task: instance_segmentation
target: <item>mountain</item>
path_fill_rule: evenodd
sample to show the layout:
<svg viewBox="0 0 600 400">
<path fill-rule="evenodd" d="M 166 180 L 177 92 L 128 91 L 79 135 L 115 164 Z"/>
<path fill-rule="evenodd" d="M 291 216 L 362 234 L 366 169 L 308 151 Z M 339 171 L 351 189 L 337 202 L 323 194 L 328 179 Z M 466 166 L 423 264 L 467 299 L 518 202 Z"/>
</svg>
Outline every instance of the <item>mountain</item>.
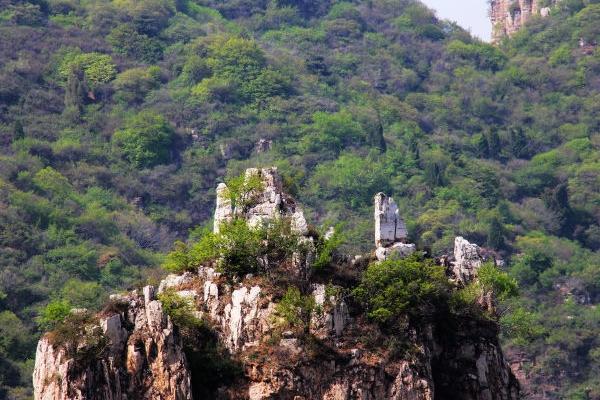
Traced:
<svg viewBox="0 0 600 400">
<path fill-rule="evenodd" d="M 452 252 L 457 235 L 487 248 L 520 285 L 521 296 L 499 302 L 502 342 L 524 392 L 534 399 L 597 398 L 600 392 L 598 327 L 600 223 L 599 176 L 599 5 L 591 1 L 564 0 L 550 7 L 547 18 L 530 18 L 518 31 L 494 46 L 476 40 L 457 25 L 439 20 L 419 2 L 406 0 L 337 1 L 195 0 L 0 1 L 0 397 L 25 400 L 33 395 L 31 377 L 37 340 L 73 308 L 99 312 L 111 293 L 157 284 L 165 275 L 161 266 L 176 240 L 195 244 L 211 226 L 217 183 L 235 183 L 246 168 L 277 166 L 286 191 L 294 196 L 317 231 L 343 221 L 341 254 L 358 254 L 372 251 L 372 197 L 378 191 L 393 196 L 405 220 L 409 241 L 434 258 Z"/>
</svg>

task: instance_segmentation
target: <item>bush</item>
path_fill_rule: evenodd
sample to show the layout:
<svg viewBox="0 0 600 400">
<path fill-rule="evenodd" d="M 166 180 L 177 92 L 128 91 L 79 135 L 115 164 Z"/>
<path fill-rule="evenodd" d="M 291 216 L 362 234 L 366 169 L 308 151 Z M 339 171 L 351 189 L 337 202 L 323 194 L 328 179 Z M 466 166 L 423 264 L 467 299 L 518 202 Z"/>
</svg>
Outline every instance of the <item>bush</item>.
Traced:
<svg viewBox="0 0 600 400">
<path fill-rule="evenodd" d="M 416 254 L 408 258 L 397 260 L 390 260 L 371 264 L 365 272 L 358 287 L 354 289 L 353 294 L 366 308 L 369 317 L 380 323 L 388 325 L 399 321 L 402 315 L 407 314 L 412 317 L 419 318 L 431 315 L 436 311 L 436 305 L 445 299 L 450 286 L 443 267 L 436 265 L 433 259 L 421 259 Z"/>
<path fill-rule="evenodd" d="M 203 324 L 202 320 L 195 316 L 195 307 L 191 300 L 178 295 L 174 290 L 168 290 L 158 295 L 158 298 L 162 304 L 164 311 L 168 314 L 172 321 L 180 330 L 185 337 L 188 337 L 196 329 L 200 328 Z"/>
<path fill-rule="evenodd" d="M 539 316 L 534 313 L 530 312 L 523 308 L 519 307 L 513 311 L 503 315 L 500 320 L 503 335 L 515 341 L 516 344 L 521 345 L 527 345 L 544 334 L 544 328 L 539 320 Z"/>
<path fill-rule="evenodd" d="M 497 298 L 502 301 L 518 295 L 518 286 L 516 280 L 505 272 L 496 267 L 493 263 L 485 263 L 477 272 L 478 280 L 485 291 L 493 291 Z"/>
<path fill-rule="evenodd" d="M 283 219 L 270 222 L 267 226 L 249 227 L 243 219 L 236 219 L 231 222 L 222 224 L 219 233 L 206 232 L 199 241 L 189 246 L 181 242 L 177 242 L 174 249 L 167 255 L 162 267 L 172 272 L 181 272 L 194 269 L 207 262 L 216 262 L 219 270 L 229 277 L 240 276 L 251 273 L 258 273 L 269 274 L 283 262 L 302 249 L 299 239 L 291 230 L 290 222 Z"/>
<path fill-rule="evenodd" d="M 71 312 L 72 306 L 67 300 L 54 300 L 49 303 L 40 313 L 37 319 L 38 326 L 43 330 L 51 330 L 65 319 Z"/>
<path fill-rule="evenodd" d="M 313 310 L 315 309 L 315 298 L 310 294 L 304 296 L 297 287 L 291 285 L 275 308 L 275 315 L 281 318 L 280 325 L 281 329 L 287 329 L 292 328 L 304 333 L 307 333 L 310 327 L 310 322 Z"/>
<path fill-rule="evenodd" d="M 103 354 L 109 343 L 108 339 L 104 334 L 97 317 L 86 311 L 77 311 L 69 314 L 60 322 L 55 325 L 48 337 L 53 346 L 64 349 L 67 355 L 81 362 L 89 362 L 99 357 Z"/>
<path fill-rule="evenodd" d="M 334 233 L 330 238 L 326 239 L 322 237 L 316 242 L 317 255 L 313 264 L 313 268 L 316 270 L 322 270 L 328 267 L 332 264 L 334 255 L 337 249 L 345 242 L 346 238 L 341 231 L 343 225 L 339 224 L 334 229 Z"/>
</svg>

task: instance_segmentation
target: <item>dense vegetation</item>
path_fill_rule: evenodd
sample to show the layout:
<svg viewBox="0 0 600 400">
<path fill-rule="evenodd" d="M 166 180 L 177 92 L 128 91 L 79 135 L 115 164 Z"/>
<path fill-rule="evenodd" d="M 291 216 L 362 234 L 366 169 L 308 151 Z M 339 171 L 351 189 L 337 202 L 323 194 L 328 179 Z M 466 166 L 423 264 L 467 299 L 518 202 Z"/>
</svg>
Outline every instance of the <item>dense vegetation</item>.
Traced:
<svg viewBox="0 0 600 400">
<path fill-rule="evenodd" d="M 308 209 L 308 220 L 321 224 L 347 220 L 348 251 L 371 249 L 371 200 L 374 193 L 385 190 L 398 201 L 414 241 L 435 255 L 448 251 L 457 232 L 500 253 L 522 288 L 523 297 L 508 304 L 505 319 L 510 349 L 527 355 L 532 389 L 558 398 L 585 399 L 600 396 L 600 314 L 596 305 L 600 297 L 600 49 L 600 4 L 590 0 L 563 0 L 548 19 L 533 19 L 523 31 L 497 48 L 477 41 L 456 25 L 439 20 L 420 3 L 410 0 L 337 1 L 333 0 L 0 0 L 0 343 L 0 397 L 30 399 L 30 378 L 35 342 L 41 330 L 72 306 L 96 309 L 110 290 L 129 288 L 153 274 L 175 239 L 196 238 L 211 218 L 216 182 L 238 175 L 245 166 L 278 165 L 288 187 Z"/>
</svg>

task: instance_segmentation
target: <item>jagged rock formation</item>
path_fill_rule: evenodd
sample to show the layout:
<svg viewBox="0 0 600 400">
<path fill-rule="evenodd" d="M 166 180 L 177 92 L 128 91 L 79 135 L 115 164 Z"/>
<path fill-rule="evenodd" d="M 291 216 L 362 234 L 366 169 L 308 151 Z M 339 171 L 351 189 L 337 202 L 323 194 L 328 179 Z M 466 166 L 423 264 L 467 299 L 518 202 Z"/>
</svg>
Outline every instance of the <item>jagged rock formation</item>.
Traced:
<svg viewBox="0 0 600 400">
<path fill-rule="evenodd" d="M 298 274 L 295 285 L 307 287 L 305 293 L 314 300 L 314 308 L 308 319 L 306 331 L 281 330 L 277 306 L 281 294 L 266 278 L 249 276 L 237 282 L 226 279 L 210 266 L 202 266 L 195 272 L 168 276 L 158 285 L 157 293 L 168 291 L 190 300 L 197 316 L 208 322 L 222 343 L 243 368 L 244 378 L 216 390 L 213 399 L 365 400 L 517 400 L 519 386 L 505 361 L 498 343 L 496 325 L 469 319 L 460 331 L 450 330 L 434 321 L 415 326 L 407 325 L 401 336 L 410 341 L 411 355 L 393 356 L 381 346 L 369 346 L 364 342 L 372 339 L 376 328 L 344 300 L 343 291 L 333 290 L 322 282 L 312 282 L 307 275 Z M 195 391 L 192 366 L 188 364 L 175 328 L 154 296 L 155 288 L 148 285 L 140 296 L 137 292 L 115 298 L 122 308 L 100 317 L 100 324 L 108 341 L 107 347 L 93 359 L 82 360 L 52 345 L 50 335 L 44 336 L 39 343 L 34 376 L 35 400 L 165 399 L 188 400 Z M 251 170 L 250 174 L 259 174 L 266 184 L 254 203 L 240 214 L 249 222 L 258 218 L 263 221 L 283 215 L 292 216 L 300 211 L 288 197 L 282 193 L 274 170 Z M 380 248 L 390 249 L 406 240 L 406 231 L 392 199 L 378 194 L 376 204 L 376 241 Z M 477 247 L 457 237 L 455 274 L 465 281 L 475 277 L 481 258 Z M 226 201 L 217 204 L 216 215 L 224 221 L 242 211 L 228 210 Z M 344 268 L 352 268 L 356 264 L 348 263 Z"/>
<path fill-rule="evenodd" d="M 394 256 L 405 257 L 413 253 L 416 248 L 414 244 L 405 244 L 408 234 L 404 221 L 399 214 L 398 208 L 393 198 L 387 196 L 383 193 L 378 193 L 374 199 L 375 240 L 376 250 L 376 256 L 378 260 L 382 261 Z"/>
<path fill-rule="evenodd" d="M 228 194 L 229 190 L 224 182 L 217 186 L 217 201 L 214 222 L 214 231 L 218 233 L 220 224 L 230 221 L 235 216 L 243 217 L 250 226 L 257 226 L 280 217 L 285 216 L 290 218 L 293 229 L 304 236 L 308 231 L 308 227 L 302 211 L 291 197 L 283 192 L 281 179 L 276 168 L 266 168 L 260 169 L 252 168 L 245 171 L 245 183 L 249 182 L 253 177 L 258 177 L 263 184 L 259 191 L 255 189 L 244 194 L 243 205 L 233 207 Z"/>
<path fill-rule="evenodd" d="M 551 11 L 550 7 L 540 7 L 540 0 L 492 0 L 490 3 L 490 17 L 493 28 L 492 35 L 492 42 L 496 43 L 500 41 L 503 37 L 512 35 L 516 32 L 534 15 L 540 15 L 547 18 Z"/>
<path fill-rule="evenodd" d="M 483 258 L 481 254 L 481 250 L 479 246 L 469 242 L 462 237 L 456 237 L 454 244 L 454 261 L 452 264 L 452 271 L 457 281 L 463 284 L 466 284 L 470 282 L 476 277 L 477 271 L 483 263 Z"/>
<path fill-rule="evenodd" d="M 115 296 L 112 301 L 124 311 L 113 311 L 106 315 L 100 315 L 99 323 L 108 341 L 107 347 L 97 351 L 103 355 L 97 359 L 83 360 L 67 352 L 64 348 L 54 346 L 51 336 L 46 334 L 38 343 L 33 379 L 34 387 L 34 396 L 36 400 L 69 400 L 102 399 L 107 400 L 140 399 L 192 400 L 190 375 L 180 341 L 168 316 L 163 312 L 161 303 L 154 298 L 154 290 L 150 286 L 145 288 L 142 296 L 136 290 L 127 296 Z"/>
</svg>

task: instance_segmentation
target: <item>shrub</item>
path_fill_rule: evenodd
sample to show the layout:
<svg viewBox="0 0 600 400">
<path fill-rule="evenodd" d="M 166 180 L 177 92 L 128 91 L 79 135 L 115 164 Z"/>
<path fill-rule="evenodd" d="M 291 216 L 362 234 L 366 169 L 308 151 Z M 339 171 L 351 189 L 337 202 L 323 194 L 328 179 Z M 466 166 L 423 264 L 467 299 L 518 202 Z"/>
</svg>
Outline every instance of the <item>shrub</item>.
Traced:
<svg viewBox="0 0 600 400">
<path fill-rule="evenodd" d="M 523 308 L 519 307 L 513 311 L 506 314 L 501 317 L 500 322 L 503 334 L 507 337 L 515 341 L 516 344 L 523 345 L 527 345 L 544 334 L 544 328 L 539 320 L 539 316 L 534 313 L 530 312 Z"/>
<path fill-rule="evenodd" d="M 322 270 L 331 265 L 336 250 L 345 242 L 346 238 L 341 231 L 343 225 L 339 224 L 334 228 L 334 234 L 329 239 L 321 238 L 316 243 L 317 254 L 312 267 L 316 270 Z"/>
<path fill-rule="evenodd" d="M 156 39 L 140 33 L 132 26 L 128 24 L 122 24 L 113 29 L 107 37 L 107 41 L 111 44 L 115 53 L 123 54 L 148 63 L 152 63 L 158 61 L 162 56 L 163 48 L 160 42 Z"/>
<path fill-rule="evenodd" d="M 242 213 L 246 211 L 246 209 L 250 207 L 256 203 L 256 196 L 261 194 L 264 189 L 264 183 L 260 176 L 254 175 L 247 177 L 243 173 L 242 175 L 232 178 L 226 181 L 227 191 L 224 193 L 230 201 L 233 208 Z"/>
<path fill-rule="evenodd" d="M 497 298 L 502 301 L 515 296 L 518 294 L 518 286 L 516 280 L 505 272 L 496 267 L 493 263 L 485 263 L 478 271 L 478 279 L 484 290 L 489 290 L 493 291 Z"/>
<path fill-rule="evenodd" d="M 150 67 L 148 68 L 135 68 L 127 70 L 118 75 L 114 81 L 113 85 L 117 92 L 115 95 L 115 100 L 129 104 L 132 103 L 141 103 L 149 91 L 156 88 L 160 83 L 160 67 Z"/>
<path fill-rule="evenodd" d="M 40 313 L 40 314 L 37 318 L 38 327 L 39 325 L 42 330 L 47 330 L 52 329 L 59 323 L 63 321 L 70 313 L 72 308 L 71 304 L 66 300 L 54 300 L 49 303 Z"/>
<path fill-rule="evenodd" d="M 178 326 L 184 336 L 188 336 L 196 329 L 202 326 L 202 320 L 197 317 L 196 318 L 194 305 L 190 299 L 181 296 L 172 290 L 167 290 L 159 295 L 158 298 L 162 304 L 164 310 L 169 316 L 175 325 Z"/>
<path fill-rule="evenodd" d="M 109 343 L 108 339 L 104 334 L 97 317 L 86 311 L 71 312 L 60 322 L 55 325 L 54 329 L 50 332 L 48 337 L 51 343 L 56 347 L 64 349 L 68 356 L 72 357 L 79 361 L 89 362 L 101 356 Z"/>
<path fill-rule="evenodd" d="M 398 321 L 404 313 L 418 318 L 430 315 L 435 311 L 436 305 L 445 298 L 449 287 L 449 283 L 443 267 L 436 265 L 434 260 L 426 259 L 424 260 L 415 255 L 408 258 L 397 260 L 390 260 L 371 264 L 365 272 L 358 287 L 354 289 L 353 294 L 366 308 L 369 317 L 382 324 L 392 324 Z"/>
<path fill-rule="evenodd" d="M 283 329 L 291 328 L 296 329 L 302 332 L 307 333 L 309 329 L 312 312 L 315 308 L 315 299 L 311 294 L 303 295 L 299 289 L 294 286 L 290 286 L 280 301 L 276 306 L 275 315 L 281 318 L 280 324 Z"/>
<path fill-rule="evenodd" d="M 171 272 L 181 272 L 194 269 L 207 262 L 216 261 L 219 270 L 229 277 L 240 276 L 251 273 L 269 273 L 287 259 L 297 252 L 303 250 L 297 235 L 291 231 L 290 221 L 283 219 L 272 221 L 267 226 L 249 227 L 243 219 L 236 219 L 230 222 L 222 224 L 219 233 L 206 232 L 199 241 L 189 246 L 181 242 L 177 242 L 174 248 L 166 257 L 163 267 Z"/>
</svg>

